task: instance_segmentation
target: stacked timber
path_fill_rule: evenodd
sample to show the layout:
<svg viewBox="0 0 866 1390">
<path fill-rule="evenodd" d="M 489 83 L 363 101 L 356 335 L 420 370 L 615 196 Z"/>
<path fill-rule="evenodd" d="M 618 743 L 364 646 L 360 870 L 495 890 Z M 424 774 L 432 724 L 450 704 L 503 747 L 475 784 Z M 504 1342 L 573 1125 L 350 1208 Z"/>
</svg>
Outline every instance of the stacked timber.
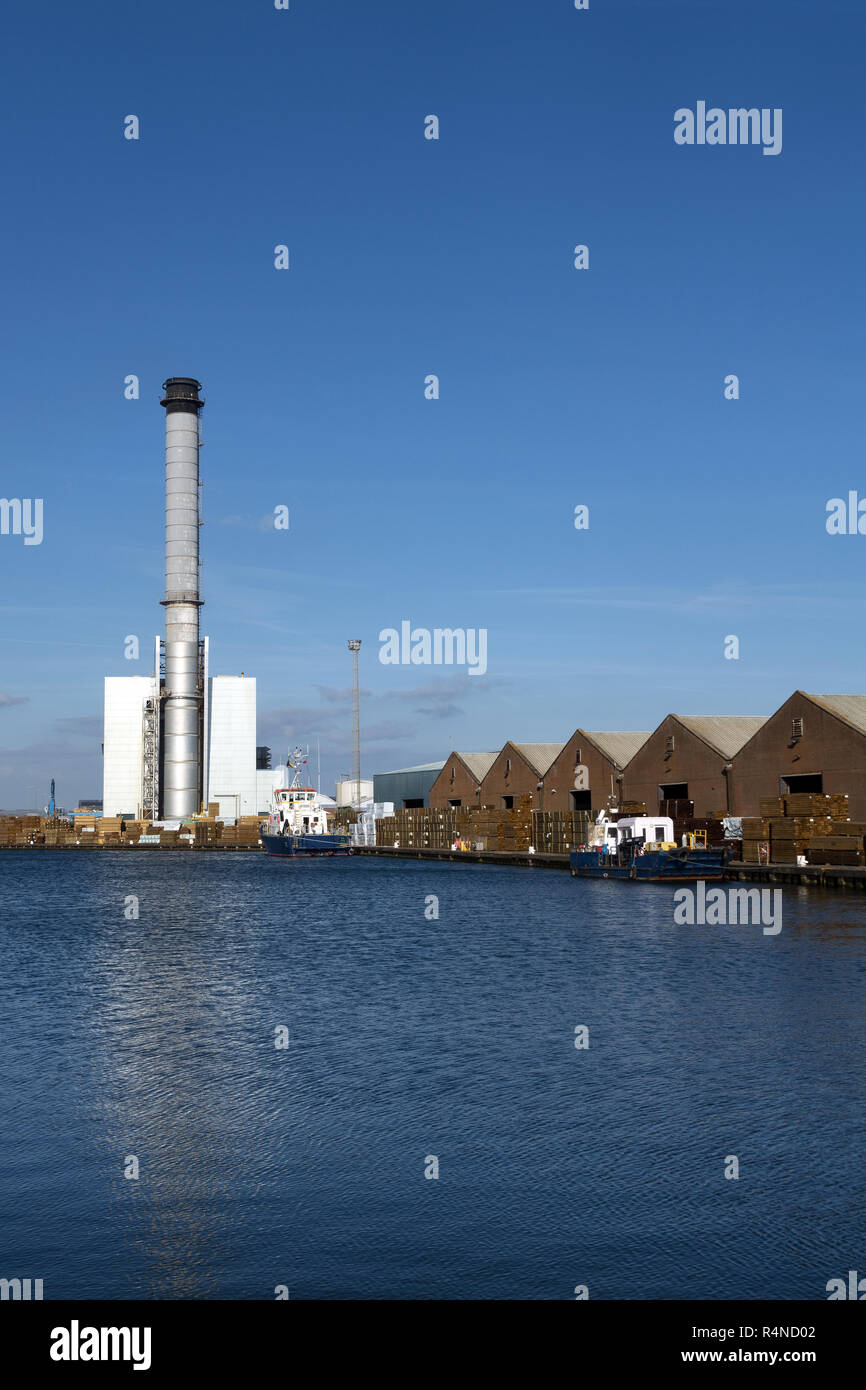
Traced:
<svg viewBox="0 0 866 1390">
<path fill-rule="evenodd" d="M 761 818 L 780 817 L 811 816 L 843 820 L 848 819 L 849 805 L 848 794 L 836 793 L 789 793 L 778 797 L 760 798 L 759 809 Z"/>
<path fill-rule="evenodd" d="M 196 847 L 206 847 L 219 842 L 223 826 L 214 818 L 208 817 L 197 819 L 193 824 L 193 830 Z"/>
<path fill-rule="evenodd" d="M 260 840 L 260 818 L 256 816 L 246 816 L 238 818 L 234 825 L 223 824 L 219 837 L 221 844 L 247 848 L 257 847 Z"/>
<path fill-rule="evenodd" d="M 762 798 L 759 804 L 761 815 L 755 818 L 743 818 L 743 862 L 794 864 L 802 857 L 810 864 L 856 866 L 864 863 L 864 841 L 866 837 L 866 824 L 848 820 L 848 794 L 792 793 L 780 797 Z"/>
<path fill-rule="evenodd" d="M 25 847 L 38 839 L 41 843 L 43 833 L 41 823 L 42 818 L 38 816 L 0 817 L 0 846 L 11 848 Z"/>
<path fill-rule="evenodd" d="M 761 817 L 742 817 L 742 860 L 746 863 L 757 863 L 769 862 L 770 844 L 769 819 Z"/>
<path fill-rule="evenodd" d="M 533 811 L 532 816 L 532 844 L 537 853 L 567 854 L 578 845 L 586 843 L 592 817 L 590 812 Z"/>
<path fill-rule="evenodd" d="M 104 847 L 119 848 L 121 843 L 121 831 L 122 819 L 118 817 L 102 817 L 95 826 L 96 833 L 99 841 Z"/>
<path fill-rule="evenodd" d="M 538 852 L 566 853 L 573 844 L 585 841 L 589 813 L 532 811 L 530 796 L 521 797 L 517 808 L 505 809 L 486 806 L 397 810 L 394 815 L 376 819 L 376 844 L 381 847 L 448 849 L 453 847 L 525 854 L 532 847 Z"/>
</svg>

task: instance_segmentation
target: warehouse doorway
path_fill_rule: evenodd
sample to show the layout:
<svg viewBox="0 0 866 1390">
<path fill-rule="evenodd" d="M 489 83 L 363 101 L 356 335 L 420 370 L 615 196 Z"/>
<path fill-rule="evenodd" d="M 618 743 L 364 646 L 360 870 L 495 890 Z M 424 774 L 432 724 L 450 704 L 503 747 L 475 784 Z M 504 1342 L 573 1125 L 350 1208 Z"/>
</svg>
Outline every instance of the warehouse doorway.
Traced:
<svg viewBox="0 0 866 1390">
<path fill-rule="evenodd" d="M 676 784 L 659 784 L 659 801 L 665 801 L 688 800 L 688 783 L 680 783 Z"/>
<path fill-rule="evenodd" d="M 592 809 L 591 798 L 591 792 L 588 790 L 584 791 L 570 791 L 571 811 L 589 811 Z"/>
<path fill-rule="evenodd" d="M 823 774 L 802 774 L 784 777 L 780 777 L 780 790 L 782 794 L 807 793 L 823 793 Z"/>
<path fill-rule="evenodd" d="M 448 804 L 450 808 L 455 809 L 460 807 L 462 803 L 460 799 L 451 799 Z"/>
<path fill-rule="evenodd" d="M 501 805 L 502 809 L 511 810 L 514 806 L 514 799 L 513 795 L 501 796 Z"/>
<path fill-rule="evenodd" d="M 403 809 L 416 809 L 424 807 L 424 801 L 422 797 L 421 799 L 404 799 L 403 804 Z"/>
</svg>

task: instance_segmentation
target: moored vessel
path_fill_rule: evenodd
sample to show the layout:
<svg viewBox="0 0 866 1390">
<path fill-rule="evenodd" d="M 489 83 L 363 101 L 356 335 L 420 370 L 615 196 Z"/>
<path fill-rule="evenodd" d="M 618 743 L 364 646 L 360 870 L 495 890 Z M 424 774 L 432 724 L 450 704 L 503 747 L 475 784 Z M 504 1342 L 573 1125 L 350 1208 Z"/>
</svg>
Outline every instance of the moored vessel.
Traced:
<svg viewBox="0 0 866 1390">
<path fill-rule="evenodd" d="M 261 836 L 263 845 L 268 854 L 279 857 L 301 857 L 347 855 L 351 852 L 349 835 L 329 831 L 326 810 L 316 789 L 300 783 L 301 773 L 306 764 L 306 759 L 300 749 L 296 749 L 293 757 L 287 759 L 287 765 L 295 770 L 294 777 L 289 787 L 274 789 L 268 822 L 262 826 Z"/>
<path fill-rule="evenodd" d="M 668 817 L 629 816 L 613 819 L 602 813 L 591 828 L 588 842 L 570 853 L 570 867 L 572 876 L 652 882 L 695 880 L 717 880 L 723 877 L 729 854 L 725 847 L 707 847 L 705 830 L 684 835 L 684 844 L 676 844 L 673 821 Z"/>
</svg>

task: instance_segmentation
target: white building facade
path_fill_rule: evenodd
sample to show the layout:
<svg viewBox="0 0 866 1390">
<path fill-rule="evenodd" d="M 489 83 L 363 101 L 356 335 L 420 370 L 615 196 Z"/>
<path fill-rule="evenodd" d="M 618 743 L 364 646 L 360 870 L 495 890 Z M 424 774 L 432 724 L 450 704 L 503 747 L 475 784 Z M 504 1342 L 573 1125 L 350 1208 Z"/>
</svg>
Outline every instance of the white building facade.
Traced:
<svg viewBox="0 0 866 1390">
<path fill-rule="evenodd" d="M 284 764 L 270 769 L 256 769 L 256 784 L 257 814 L 270 814 L 274 790 L 288 788 L 294 775 Z"/>
<path fill-rule="evenodd" d="M 204 801 L 206 805 L 215 802 L 219 804 L 219 816 L 228 818 L 258 814 L 256 776 L 256 679 L 243 676 L 215 676 L 208 679 L 207 722 L 207 751 Z"/>
<path fill-rule="evenodd" d="M 227 818 L 256 814 L 270 807 L 269 784 L 257 786 L 256 755 L 256 679 L 243 676 L 215 676 L 207 679 L 204 707 L 203 774 L 202 806 L 217 802 L 219 816 Z M 145 703 L 152 700 L 158 709 L 158 689 L 155 677 L 105 677 L 104 716 L 103 812 L 106 817 L 125 816 L 135 819 L 150 819 L 154 813 L 145 803 Z M 279 785 L 285 785 L 286 768 L 257 775 L 279 779 Z M 266 799 L 258 804 L 265 791 Z"/>
<path fill-rule="evenodd" d="M 128 815 L 134 818 L 140 814 L 143 798 L 143 733 L 145 701 L 155 699 L 156 691 L 154 677 L 105 677 L 104 712 L 103 812 L 107 816 Z"/>
</svg>

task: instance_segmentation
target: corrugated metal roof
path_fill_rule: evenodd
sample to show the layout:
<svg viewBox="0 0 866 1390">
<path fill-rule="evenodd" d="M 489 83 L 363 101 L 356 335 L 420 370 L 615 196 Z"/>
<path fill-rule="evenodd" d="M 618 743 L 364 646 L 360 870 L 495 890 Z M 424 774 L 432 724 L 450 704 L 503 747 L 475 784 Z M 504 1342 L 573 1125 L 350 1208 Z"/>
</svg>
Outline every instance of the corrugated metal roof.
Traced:
<svg viewBox="0 0 866 1390">
<path fill-rule="evenodd" d="M 714 716 L 692 717 L 673 715 L 678 721 L 713 748 L 725 758 L 732 758 L 743 746 L 766 722 L 767 716 Z"/>
<path fill-rule="evenodd" d="M 847 723 L 860 732 L 866 734 L 866 694 L 814 694 L 806 692 L 798 692 Z"/>
<path fill-rule="evenodd" d="M 493 763 L 499 755 L 500 749 L 493 752 L 471 753 L 458 752 L 457 756 L 466 764 L 476 781 L 481 781 L 487 774 Z"/>
<path fill-rule="evenodd" d="M 441 771 L 445 764 L 445 760 L 426 764 L 392 770 L 384 773 L 377 773 L 376 776 L 389 776 L 407 773 L 414 773 L 434 771 Z"/>
<path fill-rule="evenodd" d="M 512 744 L 538 773 L 543 775 L 562 751 L 565 746 L 565 743 L 551 744 L 516 744 Z"/>
<path fill-rule="evenodd" d="M 602 753 L 622 768 L 632 759 L 650 736 L 651 731 L 599 732 L 580 729 L 578 733 L 591 740 Z"/>
</svg>

